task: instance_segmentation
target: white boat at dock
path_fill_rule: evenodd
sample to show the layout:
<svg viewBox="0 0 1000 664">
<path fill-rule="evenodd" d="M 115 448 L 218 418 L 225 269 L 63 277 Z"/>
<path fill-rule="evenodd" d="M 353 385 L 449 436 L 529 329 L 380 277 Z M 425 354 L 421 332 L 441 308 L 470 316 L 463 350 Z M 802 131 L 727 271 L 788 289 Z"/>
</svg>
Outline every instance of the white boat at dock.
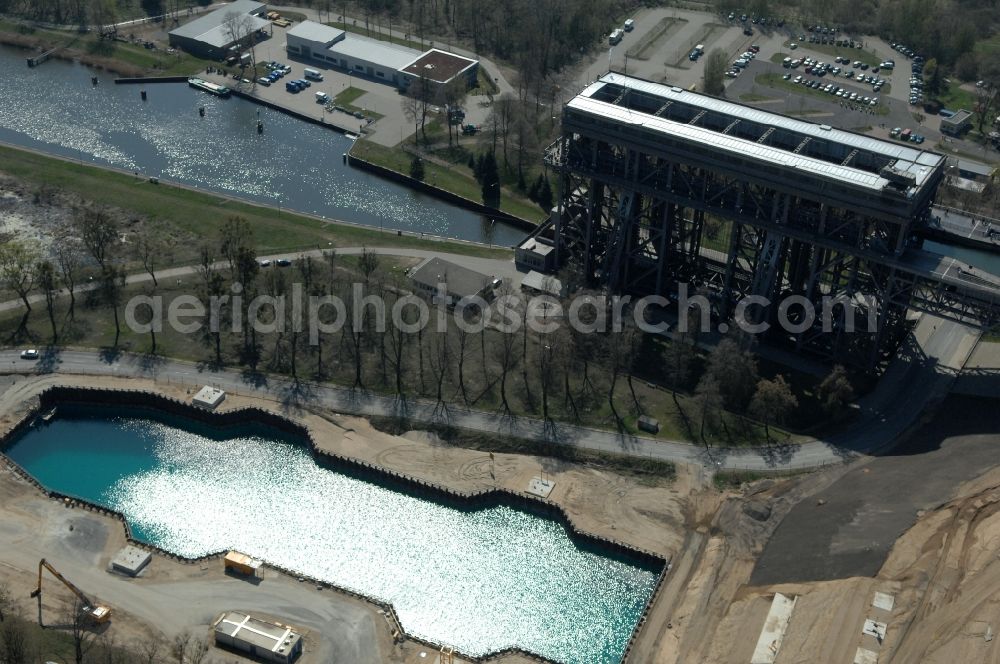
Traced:
<svg viewBox="0 0 1000 664">
<path fill-rule="evenodd" d="M 230 90 L 228 87 L 220 85 L 198 78 L 193 77 L 188 79 L 189 86 L 196 88 L 221 97 L 228 97 L 230 94 Z"/>
</svg>

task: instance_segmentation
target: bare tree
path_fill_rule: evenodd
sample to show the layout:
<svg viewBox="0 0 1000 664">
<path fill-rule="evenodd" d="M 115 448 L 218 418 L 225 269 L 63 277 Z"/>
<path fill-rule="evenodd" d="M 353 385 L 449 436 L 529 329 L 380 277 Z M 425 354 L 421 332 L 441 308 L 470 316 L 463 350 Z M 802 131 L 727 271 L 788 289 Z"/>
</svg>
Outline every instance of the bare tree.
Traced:
<svg viewBox="0 0 1000 664">
<path fill-rule="evenodd" d="M 56 344 L 58 336 L 55 318 L 55 300 L 58 290 L 58 279 L 55 268 L 51 262 L 47 259 L 39 262 L 36 268 L 38 286 L 44 294 L 46 307 L 51 326 L 52 334 L 52 345 Z"/>
<path fill-rule="evenodd" d="M 31 306 L 28 296 L 34 285 L 37 274 L 38 256 L 36 251 L 14 239 L 0 245 L 0 279 L 5 287 L 15 292 L 22 301 L 25 307 L 25 311 L 19 330 L 23 330 L 31 310 Z"/>
<path fill-rule="evenodd" d="M 176 635 L 170 646 L 170 656 L 179 664 L 185 664 L 188 648 L 193 636 L 190 632 L 184 632 Z"/>
<path fill-rule="evenodd" d="M 206 657 L 209 651 L 209 645 L 205 639 L 200 637 L 196 637 L 191 640 L 188 645 L 186 651 L 186 664 L 202 664 Z"/>
<path fill-rule="evenodd" d="M 229 263 L 230 271 L 230 278 L 235 280 L 237 278 L 240 253 L 253 246 L 253 232 L 245 218 L 238 216 L 230 216 L 223 224 L 220 230 L 220 251 Z"/>
<path fill-rule="evenodd" d="M 157 637 L 152 637 L 133 643 L 130 648 L 140 659 L 141 664 L 158 664 L 160 661 L 160 655 L 163 650 L 164 645 L 161 639 Z"/>
<path fill-rule="evenodd" d="M 11 611 L 14 605 L 13 598 L 8 584 L 4 582 L 0 582 L 0 622 L 3 622 L 8 612 Z"/>
<path fill-rule="evenodd" d="M 222 26 L 223 32 L 231 43 L 235 43 L 240 49 L 249 47 L 250 59 L 250 65 L 255 71 L 256 65 L 255 53 L 256 37 L 256 28 L 253 16 L 232 11 L 225 14 Z M 256 87 L 256 76 L 251 77 L 252 85 Z"/>
<path fill-rule="evenodd" d="M 220 302 L 225 289 L 224 278 L 215 265 L 215 256 L 209 246 L 203 245 L 200 250 L 200 258 L 198 269 L 202 282 L 201 286 L 206 300 L 210 302 L 215 298 Z M 214 347 L 215 360 L 216 366 L 222 366 L 221 335 L 223 308 L 220 304 L 217 308 L 209 307 L 209 324 L 202 327 L 207 338 Z"/>
<path fill-rule="evenodd" d="M 54 257 L 58 266 L 60 279 L 63 286 L 67 289 L 70 299 L 68 315 L 71 321 L 75 316 L 75 287 L 82 266 L 83 248 L 78 239 L 64 235 L 55 242 L 53 248 Z"/>
<path fill-rule="evenodd" d="M 74 216 L 74 226 L 80 241 L 102 269 L 106 267 L 109 260 L 112 247 L 118 239 L 118 226 L 107 211 L 101 208 L 92 208 L 88 207 L 77 210 Z"/>
<path fill-rule="evenodd" d="M 125 278 L 125 271 L 115 266 L 110 264 L 102 272 L 99 284 L 101 297 L 106 305 L 112 310 L 115 327 L 115 337 L 113 346 L 117 348 L 120 338 L 120 321 L 119 310 L 124 296 Z"/>
<path fill-rule="evenodd" d="M 170 247 L 163 237 L 153 228 L 147 227 L 139 232 L 134 243 L 134 254 L 152 280 L 154 287 L 158 287 L 158 281 L 156 275 L 156 268 L 165 262 L 170 260 Z"/>
<path fill-rule="evenodd" d="M 28 664 L 28 640 L 24 623 L 17 620 L 4 620 L 0 628 L 0 660 L 6 664 Z"/>
<path fill-rule="evenodd" d="M 84 603 L 78 598 L 74 598 L 73 603 L 67 607 L 65 615 L 65 623 L 69 629 L 73 644 L 73 650 L 75 664 L 82 664 L 87 654 L 95 644 L 97 635 L 91 628 L 90 619 L 85 609 Z"/>
<path fill-rule="evenodd" d="M 719 384 L 714 376 L 706 373 L 699 381 L 695 391 L 695 400 L 700 421 L 700 437 L 704 442 L 705 438 L 706 425 L 713 425 L 719 418 L 723 404 L 723 400 Z"/>
</svg>

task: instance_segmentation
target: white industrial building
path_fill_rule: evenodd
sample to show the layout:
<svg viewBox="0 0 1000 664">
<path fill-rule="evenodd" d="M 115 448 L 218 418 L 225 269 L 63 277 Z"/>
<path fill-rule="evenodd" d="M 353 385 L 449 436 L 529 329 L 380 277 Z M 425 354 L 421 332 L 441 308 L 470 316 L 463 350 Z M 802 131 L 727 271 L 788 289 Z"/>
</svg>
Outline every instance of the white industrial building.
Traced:
<svg viewBox="0 0 1000 664">
<path fill-rule="evenodd" d="M 303 645 L 301 635 L 285 625 L 263 621 L 241 612 L 232 611 L 219 616 L 214 625 L 215 643 L 246 653 L 253 657 L 264 661 L 288 664 L 295 661 L 302 652 Z"/>
<path fill-rule="evenodd" d="M 264 17 L 266 5 L 255 0 L 237 0 L 170 31 L 168 36 L 170 45 L 202 57 L 222 60 L 236 50 L 248 46 L 250 41 L 257 42 L 266 37 L 270 22 Z M 239 16 L 246 15 L 249 29 L 245 37 L 241 40 L 236 39 L 227 26 L 227 19 L 234 14 Z"/>
<path fill-rule="evenodd" d="M 444 84 L 460 76 L 464 76 L 470 86 L 474 84 L 478 61 L 433 49 L 423 53 L 414 49 L 349 33 L 336 28 L 312 21 L 303 21 L 286 32 L 286 50 L 291 55 L 388 84 L 405 90 L 415 78 L 422 77 L 435 84 Z"/>
</svg>

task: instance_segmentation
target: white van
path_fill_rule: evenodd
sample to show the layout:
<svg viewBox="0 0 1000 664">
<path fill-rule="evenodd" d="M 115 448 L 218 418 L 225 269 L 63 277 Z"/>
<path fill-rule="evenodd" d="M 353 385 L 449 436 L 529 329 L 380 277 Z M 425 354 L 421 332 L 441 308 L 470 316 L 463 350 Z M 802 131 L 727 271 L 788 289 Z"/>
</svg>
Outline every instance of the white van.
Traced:
<svg viewBox="0 0 1000 664">
<path fill-rule="evenodd" d="M 313 69 L 305 68 L 304 73 L 305 78 L 315 81 L 323 81 L 323 75 L 318 71 Z"/>
<path fill-rule="evenodd" d="M 705 47 L 704 44 L 699 44 L 694 47 L 694 49 L 700 54 L 698 55 L 703 55 L 705 51 Z"/>
<path fill-rule="evenodd" d="M 329 95 L 325 92 L 320 91 L 315 93 L 316 102 L 322 104 L 328 103 L 331 99 Z"/>
<path fill-rule="evenodd" d="M 635 23 L 633 19 L 627 19 L 624 23 L 624 30 L 627 32 L 631 32 L 634 28 Z"/>
<path fill-rule="evenodd" d="M 609 35 L 609 44 L 616 45 L 621 42 L 624 32 L 620 29 L 616 29 Z"/>
</svg>

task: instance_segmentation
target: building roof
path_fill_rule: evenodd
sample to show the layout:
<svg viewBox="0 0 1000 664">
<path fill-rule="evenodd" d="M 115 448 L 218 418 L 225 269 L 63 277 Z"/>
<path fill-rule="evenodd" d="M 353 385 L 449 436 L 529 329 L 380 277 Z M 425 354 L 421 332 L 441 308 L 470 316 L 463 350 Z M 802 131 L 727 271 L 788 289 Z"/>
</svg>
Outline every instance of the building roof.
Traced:
<svg viewBox="0 0 1000 664">
<path fill-rule="evenodd" d="M 329 52 L 351 58 L 379 64 L 390 69 L 397 70 L 414 60 L 414 58 L 420 55 L 418 51 L 405 47 L 352 34 L 337 42 L 327 49 Z"/>
<path fill-rule="evenodd" d="M 447 292 L 458 297 L 472 296 L 481 293 L 492 281 L 492 277 L 436 257 L 432 257 L 425 260 L 410 271 L 409 276 L 413 281 L 435 291 L 440 283 L 445 283 Z"/>
<path fill-rule="evenodd" d="M 543 256 L 551 253 L 554 249 L 553 245 L 539 241 L 534 238 L 529 237 L 521 244 L 519 248 L 526 251 L 530 251 Z"/>
<path fill-rule="evenodd" d="M 290 651 L 301 637 L 289 627 L 280 624 L 267 622 L 253 617 L 248 614 L 235 611 L 231 611 L 219 618 L 215 625 L 215 632 L 272 652 L 286 653 Z"/>
<path fill-rule="evenodd" d="M 219 48 L 225 47 L 235 41 L 226 34 L 225 23 L 227 16 L 234 12 L 240 14 L 257 14 L 266 8 L 266 4 L 252 0 L 236 0 L 233 2 L 170 31 L 170 35 L 192 39 Z M 257 16 L 251 16 L 254 24 L 254 30 L 261 29 L 269 24 L 267 20 Z"/>
<path fill-rule="evenodd" d="M 302 39 L 323 44 L 328 46 L 344 37 L 346 32 L 337 28 L 312 21 L 303 21 L 286 31 L 286 38 L 293 36 Z"/>
<path fill-rule="evenodd" d="M 942 117 L 941 122 L 945 124 L 959 125 L 963 125 L 971 121 L 972 117 L 972 113 L 965 109 L 960 109 L 949 117 Z"/>
<path fill-rule="evenodd" d="M 437 49 L 431 49 L 423 54 L 413 61 L 401 68 L 402 72 L 418 77 L 426 78 L 439 83 L 447 83 L 459 74 L 477 64 L 476 60 L 457 55 Z"/>
<path fill-rule="evenodd" d="M 960 171 L 972 173 L 978 176 L 988 177 L 994 172 L 994 166 L 960 158 L 955 159 L 955 160 Z"/>
<path fill-rule="evenodd" d="M 192 399 L 193 404 L 215 408 L 225 399 L 226 393 L 222 389 L 210 386 L 204 386 Z"/>
<path fill-rule="evenodd" d="M 748 158 L 871 190 L 883 190 L 890 182 L 883 174 L 884 167 L 913 178 L 913 186 L 920 187 L 944 161 L 944 157 L 935 153 L 762 110 L 674 87 L 610 72 L 588 87 L 567 104 L 567 109 L 582 112 L 599 120 L 634 126 L 685 142 L 710 145 L 720 151 L 742 159 Z"/>
<path fill-rule="evenodd" d="M 523 278 L 521 282 L 521 289 L 526 288 L 559 297 L 562 295 L 562 286 L 561 281 L 553 276 L 540 273 L 533 270 L 527 273 Z"/>
</svg>

